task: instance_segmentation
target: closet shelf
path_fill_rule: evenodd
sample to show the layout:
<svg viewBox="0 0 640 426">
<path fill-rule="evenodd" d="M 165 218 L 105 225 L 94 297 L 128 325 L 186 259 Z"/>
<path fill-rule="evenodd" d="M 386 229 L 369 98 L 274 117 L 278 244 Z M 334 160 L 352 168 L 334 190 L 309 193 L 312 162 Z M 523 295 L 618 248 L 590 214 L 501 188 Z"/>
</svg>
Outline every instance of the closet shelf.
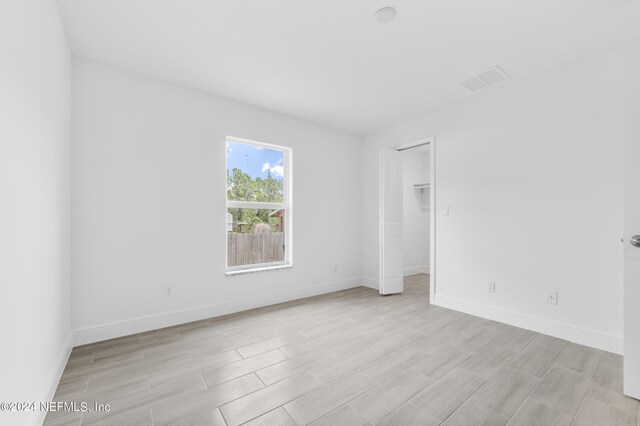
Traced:
<svg viewBox="0 0 640 426">
<path fill-rule="evenodd" d="M 430 184 L 428 183 L 413 184 L 414 192 L 420 207 L 423 210 L 428 210 L 429 208 L 430 198 L 429 194 Z"/>
</svg>

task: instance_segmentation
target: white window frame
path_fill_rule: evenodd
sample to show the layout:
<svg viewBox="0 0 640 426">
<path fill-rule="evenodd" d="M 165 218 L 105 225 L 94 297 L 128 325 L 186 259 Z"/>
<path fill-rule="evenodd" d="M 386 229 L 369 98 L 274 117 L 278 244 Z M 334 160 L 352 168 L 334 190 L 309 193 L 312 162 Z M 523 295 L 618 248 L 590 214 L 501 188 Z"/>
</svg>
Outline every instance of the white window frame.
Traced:
<svg viewBox="0 0 640 426">
<path fill-rule="evenodd" d="M 291 201 L 292 175 L 292 148 L 230 136 L 227 136 L 225 142 L 233 142 L 267 148 L 283 152 L 283 203 L 265 202 L 239 201 L 227 200 L 227 183 L 225 177 L 225 194 L 226 204 L 225 215 L 229 208 L 267 209 L 272 210 L 282 209 L 285 211 L 284 220 L 284 260 L 279 262 L 232 266 L 228 266 L 228 233 L 225 220 L 225 255 L 226 275 L 232 275 L 288 268 L 293 267 L 292 258 L 292 205 Z M 227 154 L 225 150 L 225 170 L 227 170 Z"/>
</svg>

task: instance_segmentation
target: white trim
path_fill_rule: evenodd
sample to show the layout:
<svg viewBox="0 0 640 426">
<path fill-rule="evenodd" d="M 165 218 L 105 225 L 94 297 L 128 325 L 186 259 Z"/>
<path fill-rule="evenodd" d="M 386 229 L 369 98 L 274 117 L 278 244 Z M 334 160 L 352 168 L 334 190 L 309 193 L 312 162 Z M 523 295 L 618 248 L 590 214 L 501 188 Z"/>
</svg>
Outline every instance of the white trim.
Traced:
<svg viewBox="0 0 640 426">
<path fill-rule="evenodd" d="M 436 294 L 432 300 L 432 304 L 503 323 L 571 341 L 583 345 L 619 354 L 623 354 L 623 338 L 619 336 L 614 336 L 599 332 L 537 317 L 527 315 L 494 307 L 440 294 Z"/>
<path fill-rule="evenodd" d="M 42 398 L 36 403 L 53 401 L 54 396 L 59 384 L 60 380 L 65 369 L 72 350 L 72 336 L 70 332 L 62 348 L 56 364 L 57 368 L 50 380 L 48 388 Z M 38 410 L 34 420 L 33 425 L 42 425 L 48 412 Z"/>
<path fill-rule="evenodd" d="M 366 278 L 362 277 L 361 280 L 362 286 L 374 289 L 375 290 L 379 291 L 379 281 L 375 279 L 370 278 Z"/>
<path fill-rule="evenodd" d="M 170 312 L 90 327 L 73 331 L 73 346 L 81 345 L 148 331 L 190 322 L 224 315 L 299 299 L 361 286 L 361 278 L 354 278 L 345 280 L 325 283 L 317 285 L 273 294 L 255 298 L 251 298 L 218 304 Z"/>
<path fill-rule="evenodd" d="M 284 224 L 286 234 L 285 235 L 285 260 L 291 265 L 293 265 L 293 205 L 292 198 L 293 188 L 293 173 L 292 169 L 293 157 L 293 148 L 289 147 L 284 152 L 284 166 L 285 180 L 284 185 L 286 209 L 285 213 Z"/>
<path fill-rule="evenodd" d="M 436 220 L 437 216 L 436 195 L 436 166 L 435 162 L 436 152 L 436 140 L 435 136 L 430 136 L 430 151 L 429 155 L 430 163 L 430 204 L 429 215 L 430 237 L 430 255 L 429 264 L 430 270 L 428 273 L 430 274 L 429 281 L 429 296 L 431 303 L 434 303 L 436 291 Z"/>
<path fill-rule="evenodd" d="M 403 276 L 409 276 L 422 273 L 429 274 L 430 270 L 430 267 L 425 265 L 417 265 L 419 266 L 405 267 L 403 271 Z"/>
<path fill-rule="evenodd" d="M 225 276 L 230 276 L 246 274 L 284 269 L 289 269 L 294 266 L 290 264 L 285 262 L 277 262 L 270 264 L 263 264 L 255 265 L 255 267 L 248 266 L 240 267 L 234 267 L 234 269 L 230 269 L 225 272 Z"/>
</svg>

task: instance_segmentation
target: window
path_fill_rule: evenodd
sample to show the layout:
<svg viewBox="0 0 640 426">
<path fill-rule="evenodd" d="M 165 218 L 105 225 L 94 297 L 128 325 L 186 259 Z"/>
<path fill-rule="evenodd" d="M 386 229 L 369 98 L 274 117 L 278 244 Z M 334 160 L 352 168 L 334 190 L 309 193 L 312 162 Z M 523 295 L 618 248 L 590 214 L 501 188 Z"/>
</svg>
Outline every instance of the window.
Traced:
<svg viewBox="0 0 640 426">
<path fill-rule="evenodd" d="M 291 161 L 291 149 L 283 147 L 228 137 L 226 142 L 227 158 L 227 213 L 226 218 L 227 240 L 227 274 L 282 267 L 291 265 L 291 209 L 290 205 Z"/>
</svg>

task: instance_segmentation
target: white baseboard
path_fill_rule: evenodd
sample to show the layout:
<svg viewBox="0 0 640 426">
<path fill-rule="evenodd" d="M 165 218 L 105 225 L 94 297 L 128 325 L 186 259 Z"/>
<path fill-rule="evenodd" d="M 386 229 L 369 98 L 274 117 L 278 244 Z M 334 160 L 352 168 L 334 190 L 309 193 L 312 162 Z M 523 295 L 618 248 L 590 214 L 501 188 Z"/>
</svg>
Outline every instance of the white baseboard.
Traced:
<svg viewBox="0 0 640 426">
<path fill-rule="evenodd" d="M 143 332 L 238 312 L 332 292 L 361 286 L 363 281 L 359 278 L 332 282 L 254 298 L 246 299 L 170 312 L 90 327 L 73 331 L 72 343 L 74 347 L 81 345 Z"/>
<path fill-rule="evenodd" d="M 371 278 L 362 278 L 361 281 L 362 286 L 370 288 L 377 290 L 379 290 L 379 281 Z"/>
<path fill-rule="evenodd" d="M 623 354 L 623 338 L 602 333 L 561 323 L 489 306 L 445 295 L 435 294 L 432 304 L 488 319 L 493 320 L 570 341 L 583 345 L 619 354 Z"/>
<path fill-rule="evenodd" d="M 45 402 L 53 401 L 54 396 L 63 373 L 67 364 L 72 348 L 72 335 L 70 333 L 63 346 L 56 365 L 57 367 L 52 378 L 50 379 L 48 389 L 45 390 L 43 398 L 38 401 Z M 44 410 L 38 410 L 37 415 L 34 419 L 34 425 L 42 425 L 48 412 Z"/>
<path fill-rule="evenodd" d="M 69 355 L 71 347 L 180 324 L 219 316 L 337 291 L 362 286 L 378 290 L 380 285 L 377 280 L 369 278 L 356 278 L 327 283 L 250 299 L 246 299 L 138 318 L 76 330 L 72 334 L 71 344 L 61 357 L 60 368 L 53 381 L 50 392 L 52 397 Z M 538 332 L 588 346 L 619 354 L 623 353 L 623 341 L 621 337 L 609 335 L 599 332 L 502 309 L 436 293 L 432 304 L 439 306 Z"/>
<path fill-rule="evenodd" d="M 421 265 L 417 265 L 419 266 L 406 267 L 403 271 L 403 276 L 408 276 L 423 273 L 429 274 L 430 272 L 430 268 L 429 266 Z"/>
</svg>

